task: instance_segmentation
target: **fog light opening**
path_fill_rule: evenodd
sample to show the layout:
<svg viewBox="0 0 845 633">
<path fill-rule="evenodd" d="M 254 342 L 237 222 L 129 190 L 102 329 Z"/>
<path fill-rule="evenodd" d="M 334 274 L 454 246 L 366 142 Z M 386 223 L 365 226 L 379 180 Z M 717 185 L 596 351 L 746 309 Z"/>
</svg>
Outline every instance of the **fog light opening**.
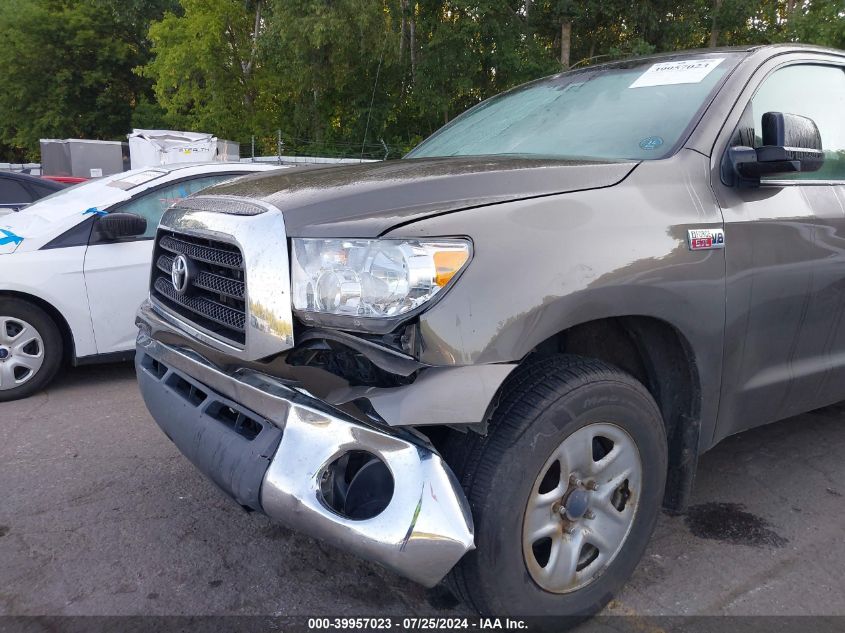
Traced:
<svg viewBox="0 0 845 633">
<path fill-rule="evenodd" d="M 393 496 L 394 488 L 394 479 L 389 469 L 381 459 L 366 451 L 355 450 L 347 452 L 330 463 L 323 472 L 321 479 L 321 494 L 324 502 L 331 510 L 344 517 L 356 520 L 365 520 L 375 517 L 385 509 Z"/>
</svg>

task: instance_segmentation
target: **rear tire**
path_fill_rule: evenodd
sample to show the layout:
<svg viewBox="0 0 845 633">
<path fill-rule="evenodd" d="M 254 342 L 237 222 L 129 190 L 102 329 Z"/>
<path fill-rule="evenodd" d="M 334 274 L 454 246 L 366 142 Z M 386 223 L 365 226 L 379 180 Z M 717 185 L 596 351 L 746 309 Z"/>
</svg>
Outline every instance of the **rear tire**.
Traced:
<svg viewBox="0 0 845 633">
<path fill-rule="evenodd" d="M 44 388 L 54 377 L 60 366 L 63 355 L 63 342 L 58 327 L 50 316 L 41 308 L 24 300 L 13 298 L 0 298 L 0 402 L 15 400 L 27 397 Z"/>
<path fill-rule="evenodd" d="M 445 452 L 468 496 L 475 524 L 476 550 L 467 554 L 450 574 L 448 582 L 460 599 L 485 615 L 572 617 L 569 626 L 599 611 L 625 583 L 643 555 L 659 514 L 667 470 L 667 446 L 662 416 L 650 393 L 633 377 L 606 363 L 569 355 L 558 355 L 526 363 L 509 376 L 486 437 L 467 435 L 459 445 L 448 446 Z"/>
</svg>

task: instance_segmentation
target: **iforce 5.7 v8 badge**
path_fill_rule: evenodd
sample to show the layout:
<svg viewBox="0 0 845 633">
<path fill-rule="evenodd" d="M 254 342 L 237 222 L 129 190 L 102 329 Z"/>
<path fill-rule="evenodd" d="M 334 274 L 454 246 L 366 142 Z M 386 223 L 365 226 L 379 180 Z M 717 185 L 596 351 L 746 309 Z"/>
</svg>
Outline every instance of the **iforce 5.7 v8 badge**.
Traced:
<svg viewBox="0 0 845 633">
<path fill-rule="evenodd" d="M 720 249 L 725 247 L 725 237 L 723 229 L 690 229 L 688 232 L 688 241 L 689 249 L 694 251 L 697 250 Z"/>
</svg>

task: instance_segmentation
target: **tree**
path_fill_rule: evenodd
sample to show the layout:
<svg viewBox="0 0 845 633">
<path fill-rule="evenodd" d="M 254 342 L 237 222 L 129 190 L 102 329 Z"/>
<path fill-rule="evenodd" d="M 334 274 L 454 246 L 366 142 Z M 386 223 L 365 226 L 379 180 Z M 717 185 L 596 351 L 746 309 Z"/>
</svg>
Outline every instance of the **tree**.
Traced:
<svg viewBox="0 0 845 633">
<path fill-rule="evenodd" d="M 10 157 L 38 159 L 40 138 L 61 137 L 124 139 L 129 129 L 133 108 L 145 96 L 151 97 L 150 82 L 134 74 L 131 69 L 146 61 L 149 53 L 146 37 L 149 21 L 171 4 L 168 0 L 92 0 L 85 2 L 70 0 L 5 0 L 0 7 L 0 75 L 5 79 L 0 95 L 0 140 Z"/>
<path fill-rule="evenodd" d="M 455 1 L 430 0 L 419 3 L 418 32 L 419 51 L 416 77 L 409 89 L 403 112 L 406 125 L 421 135 L 429 134 L 453 117 L 485 98 L 519 84 L 559 70 L 554 54 L 542 39 L 534 37 L 525 13 L 497 0 Z"/>
<path fill-rule="evenodd" d="M 526 81 L 570 67 L 578 67 L 633 55 L 710 46 L 799 41 L 845 48 L 845 0 L 577 0 L 181 0 L 5 0 L 0 3 L 0 75 L 6 80 L 0 96 L 0 155 L 36 158 L 39 137 L 122 138 L 130 126 L 179 128 L 206 131 L 246 143 L 256 134 L 260 153 L 275 152 L 276 130 L 280 130 L 287 152 L 383 157 L 382 139 L 395 157 L 478 101 Z"/>
<path fill-rule="evenodd" d="M 255 129 L 269 105 L 264 99 L 260 42 L 264 29 L 265 3 L 261 0 L 220 0 L 213 2 L 202 0 L 181 0 L 179 13 L 169 12 L 150 26 L 149 35 L 152 45 L 152 59 L 137 71 L 140 75 L 153 81 L 156 99 L 164 111 L 164 120 L 174 127 L 207 131 L 229 138 L 244 139 Z"/>
<path fill-rule="evenodd" d="M 845 49 L 845 0 L 825 1 L 817 1 L 811 2 L 806 2 L 799 6 L 791 13 L 788 28 L 788 36 L 793 40 Z"/>
<path fill-rule="evenodd" d="M 374 141 L 400 88 L 396 65 L 400 55 L 399 6 L 374 0 L 276 0 L 268 16 L 267 59 L 271 74 L 278 79 L 275 101 L 276 122 L 287 138 L 312 140 L 314 151 L 322 146 L 349 143 L 349 153 L 365 142 L 365 133 Z"/>
<path fill-rule="evenodd" d="M 227 0 L 212 7 L 197 0 L 182 0 L 183 15 L 168 15 L 150 28 L 155 57 L 141 72 L 155 81 L 156 96 L 174 125 L 199 127 L 245 140 L 253 133 L 262 135 L 280 128 L 287 150 L 326 151 L 383 156 L 380 141 L 385 138 L 398 154 L 463 110 L 491 94 L 557 69 L 543 42 L 529 33 L 525 13 L 497 0 L 269 0 L 260 7 L 257 3 Z M 245 62 L 236 54 L 250 38 L 257 46 L 252 67 L 252 87 L 237 71 Z M 229 24 L 240 39 L 230 43 L 220 36 Z M 245 29 L 248 24 L 260 26 L 250 33 Z M 260 8 L 261 19 L 250 19 Z"/>
</svg>

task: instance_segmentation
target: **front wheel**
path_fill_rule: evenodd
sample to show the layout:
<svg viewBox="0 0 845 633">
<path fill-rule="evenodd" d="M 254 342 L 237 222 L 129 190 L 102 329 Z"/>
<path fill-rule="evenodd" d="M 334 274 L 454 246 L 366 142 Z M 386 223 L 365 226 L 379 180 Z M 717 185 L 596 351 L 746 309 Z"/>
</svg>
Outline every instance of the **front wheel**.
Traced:
<svg viewBox="0 0 845 633">
<path fill-rule="evenodd" d="M 534 361 L 518 369 L 508 381 L 486 437 L 470 439 L 453 463 L 468 495 L 476 526 L 476 550 L 468 554 L 452 572 L 451 581 L 460 596 L 483 614 L 527 616 L 533 615 L 588 616 L 600 610 L 624 584 L 641 558 L 654 527 L 663 495 L 667 464 L 667 446 L 661 413 L 647 389 L 633 377 L 607 364 L 578 357 L 561 355 Z"/>
<path fill-rule="evenodd" d="M 0 298 L 0 402 L 14 400 L 26 397 L 40 390 L 52 380 L 61 363 L 62 355 L 62 338 L 56 325 L 44 310 L 28 302 L 14 298 Z"/>
</svg>

